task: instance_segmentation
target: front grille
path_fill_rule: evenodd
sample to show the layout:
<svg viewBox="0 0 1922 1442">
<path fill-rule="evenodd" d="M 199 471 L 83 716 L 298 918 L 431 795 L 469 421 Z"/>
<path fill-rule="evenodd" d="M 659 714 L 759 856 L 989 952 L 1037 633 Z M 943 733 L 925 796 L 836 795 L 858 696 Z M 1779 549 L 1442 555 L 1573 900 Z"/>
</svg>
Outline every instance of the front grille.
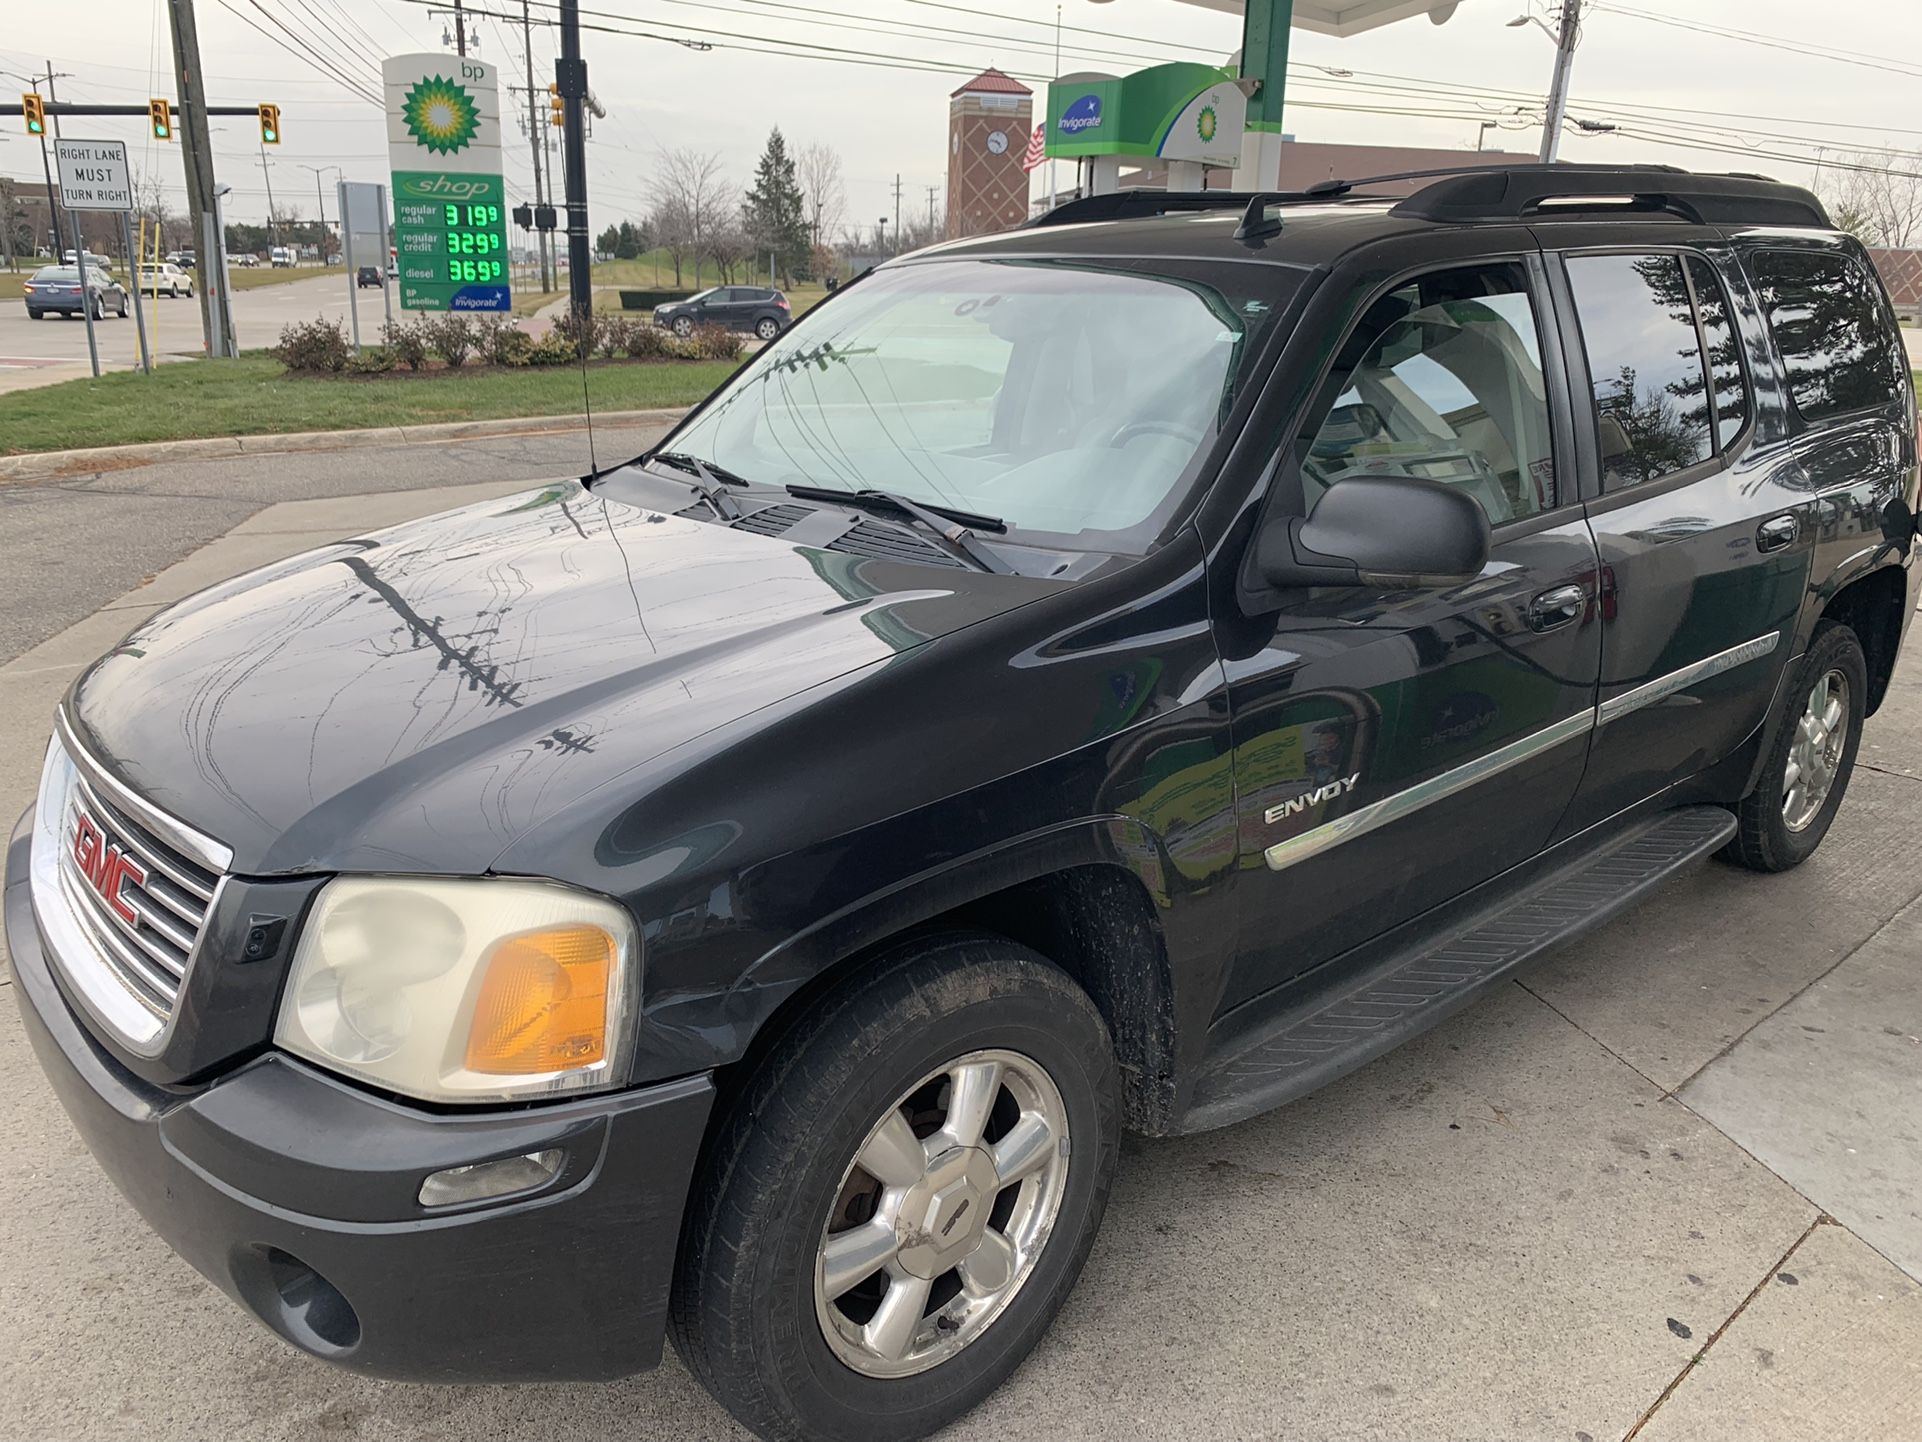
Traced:
<svg viewBox="0 0 1922 1442">
<path fill-rule="evenodd" d="M 171 1019 L 222 878 L 207 862 L 225 859 L 225 849 L 194 834 L 110 780 L 79 749 L 63 725 L 49 750 L 36 821 L 32 872 L 34 901 L 54 960 L 93 1015 L 136 1049 L 154 1043 Z M 194 843 L 196 856 L 159 834 L 163 830 Z"/>
</svg>

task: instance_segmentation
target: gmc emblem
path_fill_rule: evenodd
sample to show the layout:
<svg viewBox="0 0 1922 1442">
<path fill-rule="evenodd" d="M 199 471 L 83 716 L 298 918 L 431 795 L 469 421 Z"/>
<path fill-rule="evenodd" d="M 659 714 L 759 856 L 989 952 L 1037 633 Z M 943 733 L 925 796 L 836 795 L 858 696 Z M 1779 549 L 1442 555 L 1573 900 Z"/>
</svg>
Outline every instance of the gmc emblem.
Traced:
<svg viewBox="0 0 1922 1442">
<path fill-rule="evenodd" d="M 125 884 L 145 885 L 148 872 L 111 841 L 85 811 L 77 811 L 72 847 L 73 858 L 82 875 L 113 912 L 130 925 L 138 925 L 139 914 L 122 895 Z"/>
</svg>

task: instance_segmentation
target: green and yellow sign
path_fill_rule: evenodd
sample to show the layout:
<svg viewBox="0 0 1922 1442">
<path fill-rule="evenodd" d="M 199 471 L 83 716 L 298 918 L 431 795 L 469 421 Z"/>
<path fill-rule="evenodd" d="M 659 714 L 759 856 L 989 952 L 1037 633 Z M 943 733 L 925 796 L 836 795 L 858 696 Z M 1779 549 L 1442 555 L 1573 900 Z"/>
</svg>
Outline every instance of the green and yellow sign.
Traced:
<svg viewBox="0 0 1922 1442">
<path fill-rule="evenodd" d="M 1238 163 L 1247 107 L 1231 69 L 1177 61 L 1116 78 L 1068 77 L 1050 84 L 1044 150 L 1053 158 L 1116 155 L 1232 165 Z"/>
<path fill-rule="evenodd" d="M 383 64 L 394 209 L 394 233 L 399 301 L 404 310 L 508 312 L 512 302 L 507 247 L 507 205 L 500 155 L 500 114 L 496 68 L 480 60 L 437 54 L 394 57 Z"/>
</svg>

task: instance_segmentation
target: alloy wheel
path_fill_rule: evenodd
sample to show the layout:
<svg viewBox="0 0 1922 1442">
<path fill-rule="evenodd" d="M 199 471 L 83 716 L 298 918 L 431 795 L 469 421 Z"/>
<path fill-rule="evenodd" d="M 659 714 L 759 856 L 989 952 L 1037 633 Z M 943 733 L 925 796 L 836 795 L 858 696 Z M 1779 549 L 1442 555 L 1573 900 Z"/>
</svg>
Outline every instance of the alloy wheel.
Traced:
<svg viewBox="0 0 1922 1442">
<path fill-rule="evenodd" d="M 1849 720 L 1849 694 L 1847 677 L 1837 669 L 1829 669 L 1817 681 L 1809 693 L 1790 746 L 1784 774 L 1783 819 L 1789 831 L 1798 832 L 1806 828 L 1820 812 L 1835 783 L 1846 746 Z"/>
<path fill-rule="evenodd" d="M 980 1049 L 923 1076 L 878 1120 L 850 1163 L 822 1232 L 815 1268 L 815 1312 L 834 1356 L 858 1373 L 881 1378 L 908 1376 L 935 1367 L 980 1337 L 995 1322 L 1029 1278 L 1053 1228 L 1067 1180 L 1070 1158 L 1068 1114 L 1057 1085 L 1035 1061 L 1012 1051 Z"/>
</svg>

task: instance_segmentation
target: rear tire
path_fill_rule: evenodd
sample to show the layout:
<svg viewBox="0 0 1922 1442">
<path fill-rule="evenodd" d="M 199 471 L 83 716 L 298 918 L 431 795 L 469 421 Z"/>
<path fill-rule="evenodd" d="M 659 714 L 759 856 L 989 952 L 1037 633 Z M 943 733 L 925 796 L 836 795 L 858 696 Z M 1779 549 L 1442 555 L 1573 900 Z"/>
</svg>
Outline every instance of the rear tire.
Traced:
<svg viewBox="0 0 1922 1442">
<path fill-rule="evenodd" d="M 755 326 L 755 334 L 763 341 L 770 341 L 778 336 L 780 332 L 780 325 L 771 318 L 764 318 Z"/>
<path fill-rule="evenodd" d="M 695 1377 L 755 1435 L 781 1442 L 906 1442 L 938 1430 L 983 1400 L 1022 1362 L 1060 1309 L 1082 1268 L 1103 1213 L 1119 1148 L 1118 1078 L 1109 1033 L 1085 992 L 1041 957 L 1004 939 L 967 935 L 913 942 L 881 958 L 870 972 L 823 997 L 788 1030 L 755 1072 L 712 1136 L 681 1239 L 672 1309 L 674 1344 Z M 983 1100 L 969 1108 L 964 1073 Z"/>
<path fill-rule="evenodd" d="M 1861 644 L 1851 628 L 1831 622 L 1821 622 L 1779 699 L 1775 740 L 1763 764 L 1762 777 L 1751 794 L 1734 807 L 1739 829 L 1721 853 L 1724 859 L 1753 871 L 1778 872 L 1793 868 L 1813 854 L 1825 836 L 1846 792 L 1859 746 L 1868 692 L 1867 666 Z"/>
</svg>

